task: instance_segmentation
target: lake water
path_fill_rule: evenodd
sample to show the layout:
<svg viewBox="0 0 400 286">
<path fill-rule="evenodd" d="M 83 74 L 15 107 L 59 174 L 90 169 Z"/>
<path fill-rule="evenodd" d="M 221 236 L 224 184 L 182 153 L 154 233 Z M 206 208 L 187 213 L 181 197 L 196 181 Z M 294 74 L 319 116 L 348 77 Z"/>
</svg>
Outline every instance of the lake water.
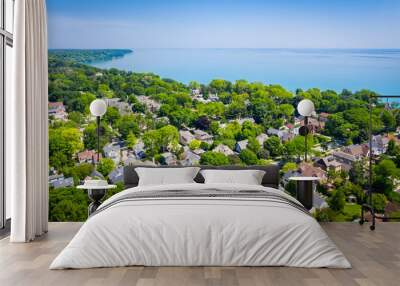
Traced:
<svg viewBox="0 0 400 286">
<path fill-rule="evenodd" d="M 229 49 L 133 49 L 133 53 L 127 55 L 122 58 L 91 64 L 100 68 L 115 68 L 138 72 L 152 72 L 166 78 L 170 78 L 186 83 L 193 80 L 203 83 L 207 83 L 216 78 L 226 79 L 232 81 L 239 79 L 245 79 L 249 81 L 261 81 L 268 84 L 279 84 L 292 91 L 301 88 L 305 89 L 315 87 L 340 91 L 344 88 L 351 90 L 370 89 L 385 95 L 400 95 L 400 49 L 365 49 L 361 50 L 356 49 Z"/>
</svg>

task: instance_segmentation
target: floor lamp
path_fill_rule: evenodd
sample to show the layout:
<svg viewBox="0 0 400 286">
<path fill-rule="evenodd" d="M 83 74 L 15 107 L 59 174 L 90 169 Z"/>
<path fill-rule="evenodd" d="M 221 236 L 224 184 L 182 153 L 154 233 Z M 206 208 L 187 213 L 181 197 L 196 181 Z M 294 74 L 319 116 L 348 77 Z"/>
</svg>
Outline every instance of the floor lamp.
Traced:
<svg viewBox="0 0 400 286">
<path fill-rule="evenodd" d="M 375 230 L 376 218 L 383 219 L 400 219 L 400 217 L 392 217 L 380 216 L 376 214 L 374 209 L 372 205 L 372 182 L 373 182 L 372 178 L 373 174 L 372 170 L 373 166 L 373 162 L 372 139 L 372 112 L 373 106 L 372 99 L 376 98 L 377 99 L 392 99 L 396 98 L 400 99 L 400 95 L 370 95 L 369 98 L 368 109 L 369 107 L 369 126 L 368 130 L 369 144 L 369 153 L 368 184 L 368 199 L 367 203 L 363 204 L 361 208 L 361 217 L 359 222 L 361 225 L 365 222 L 364 217 L 364 210 L 368 210 L 371 214 L 372 218 L 372 223 L 370 226 L 370 230 Z"/>
<path fill-rule="evenodd" d="M 90 111 L 92 115 L 96 117 L 97 129 L 97 164 L 100 160 L 100 118 L 105 114 L 107 110 L 107 106 L 104 100 L 100 99 L 95 99 L 97 100 L 92 101 L 90 105 Z M 93 159 L 93 164 L 95 161 L 93 157 Z"/>
<path fill-rule="evenodd" d="M 312 101 L 308 99 L 304 99 L 299 102 L 299 103 L 297 107 L 298 113 L 304 117 L 304 126 L 301 126 L 299 130 L 299 134 L 305 137 L 305 162 L 307 162 L 307 151 L 308 147 L 307 140 L 308 135 L 310 132 L 308 125 L 308 119 L 315 111 L 315 107 Z"/>
</svg>

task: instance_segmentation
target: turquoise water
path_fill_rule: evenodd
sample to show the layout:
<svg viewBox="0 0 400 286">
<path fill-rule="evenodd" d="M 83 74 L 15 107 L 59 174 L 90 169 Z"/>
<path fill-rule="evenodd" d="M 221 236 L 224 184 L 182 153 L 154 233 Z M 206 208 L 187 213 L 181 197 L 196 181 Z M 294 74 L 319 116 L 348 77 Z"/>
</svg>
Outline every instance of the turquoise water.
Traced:
<svg viewBox="0 0 400 286">
<path fill-rule="evenodd" d="M 186 83 L 193 80 L 206 84 L 215 78 L 221 78 L 233 81 L 239 79 L 245 79 L 249 81 L 261 81 L 268 84 L 279 84 L 292 91 L 298 88 L 305 89 L 315 87 L 340 91 L 344 88 L 351 90 L 370 89 L 382 94 L 400 95 L 400 49 L 361 49 L 261 49 L 133 49 L 133 53 L 127 55 L 122 58 L 116 59 L 110 61 L 93 63 L 92 65 L 102 68 L 115 68 L 138 72 L 152 72 L 158 74 L 162 77 L 174 79 Z"/>
</svg>

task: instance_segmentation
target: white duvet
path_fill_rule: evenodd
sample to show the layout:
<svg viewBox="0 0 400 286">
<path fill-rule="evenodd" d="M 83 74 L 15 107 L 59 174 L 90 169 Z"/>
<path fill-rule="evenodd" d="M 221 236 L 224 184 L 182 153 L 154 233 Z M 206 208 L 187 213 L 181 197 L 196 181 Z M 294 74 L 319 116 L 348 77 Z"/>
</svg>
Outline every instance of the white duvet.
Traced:
<svg viewBox="0 0 400 286">
<path fill-rule="evenodd" d="M 317 222 L 310 216 L 290 205 L 260 199 L 228 198 L 187 198 L 182 200 L 175 198 L 168 198 L 121 202 L 110 207 L 89 218 L 69 244 L 51 264 L 49 269 L 107 267 L 135 265 L 156 266 L 280 266 L 350 268 L 350 264 L 341 252 L 330 239 Z M 223 190 L 235 190 L 254 189 L 265 190 L 293 199 L 288 195 L 279 190 L 251 185 L 225 184 L 184 184 L 180 185 L 150 186 L 127 189 L 107 200 L 104 205 L 130 192 L 174 190 L 202 190 L 212 188 Z"/>
</svg>

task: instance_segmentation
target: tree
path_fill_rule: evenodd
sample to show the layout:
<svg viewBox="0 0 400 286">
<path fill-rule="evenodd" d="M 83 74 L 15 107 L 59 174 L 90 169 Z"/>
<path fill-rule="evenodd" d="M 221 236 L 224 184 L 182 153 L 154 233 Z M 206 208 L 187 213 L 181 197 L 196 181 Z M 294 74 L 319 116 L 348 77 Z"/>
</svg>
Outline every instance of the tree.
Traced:
<svg viewBox="0 0 400 286">
<path fill-rule="evenodd" d="M 108 175 L 115 167 L 114 161 L 110 158 L 101 158 L 97 166 L 97 171 L 99 171 L 104 177 L 108 176 Z"/>
<path fill-rule="evenodd" d="M 400 155 L 400 149 L 399 147 L 393 139 L 389 141 L 388 146 L 386 153 L 387 155 L 392 156 L 396 156 Z"/>
<path fill-rule="evenodd" d="M 239 117 L 243 117 L 247 115 L 248 111 L 247 112 L 247 107 L 244 99 L 235 99 L 231 101 L 231 102 L 228 106 L 226 112 L 225 111 L 226 118 L 231 119 L 237 118 Z"/>
<path fill-rule="evenodd" d="M 168 149 L 174 150 L 178 146 L 179 134 L 177 128 L 171 125 L 168 125 L 156 130 L 152 130 L 145 132 L 142 138 L 146 148 L 146 154 L 151 157 L 155 156 L 155 155 L 165 151 Z"/>
<path fill-rule="evenodd" d="M 98 89 L 98 91 L 101 96 L 101 97 L 108 98 L 113 98 L 114 94 L 112 90 L 110 90 L 109 86 L 106 84 L 99 84 Z"/>
<path fill-rule="evenodd" d="M 247 120 L 245 121 L 244 121 L 241 127 L 241 130 L 237 137 L 239 137 L 237 139 L 241 140 L 251 138 L 251 137 L 254 138 L 262 133 L 262 128 L 260 125 L 252 123 L 252 122 Z"/>
<path fill-rule="evenodd" d="M 206 115 L 211 117 L 212 118 L 218 118 L 222 117 L 225 111 L 225 107 L 223 103 L 221 102 L 211 102 L 207 103 L 197 103 L 196 107 L 198 114 L 202 116 Z"/>
<path fill-rule="evenodd" d="M 140 131 L 139 126 L 136 119 L 134 115 L 125 115 L 121 117 L 120 118 L 116 124 L 120 134 L 123 139 L 126 140 L 127 136 L 131 133 L 135 135 L 139 135 Z"/>
<path fill-rule="evenodd" d="M 255 165 L 258 163 L 258 159 L 256 154 L 252 151 L 248 149 L 245 149 L 241 151 L 239 155 L 240 158 L 245 164 L 250 165 Z"/>
<path fill-rule="evenodd" d="M 189 85 L 189 88 L 194 90 L 195 89 L 200 89 L 201 85 L 197 82 L 195 81 L 190 81 L 188 87 Z"/>
<path fill-rule="evenodd" d="M 218 152 L 208 151 L 206 151 L 201 155 L 200 164 L 205 165 L 211 165 L 216 166 L 225 165 L 229 165 L 229 158 L 223 154 Z"/>
<path fill-rule="evenodd" d="M 383 194 L 375 193 L 373 194 L 372 195 L 372 205 L 376 212 L 381 213 L 383 213 L 385 208 L 387 204 L 387 199 L 385 195 Z"/>
<path fill-rule="evenodd" d="M 229 160 L 229 164 L 232 165 L 241 165 L 243 164 L 239 156 L 235 154 L 231 154 L 233 155 L 228 155 Z"/>
<path fill-rule="evenodd" d="M 87 218 L 87 207 L 89 203 L 89 200 L 86 194 L 81 190 L 74 188 L 61 188 L 57 189 L 51 189 L 49 192 L 49 221 L 55 222 L 60 221 L 85 221 Z"/>
<path fill-rule="evenodd" d="M 92 172 L 94 168 L 93 164 L 85 163 L 81 163 L 83 164 L 78 164 L 71 167 L 64 167 L 63 169 L 63 173 L 65 177 L 73 177 L 74 179 L 74 183 L 79 185 L 79 181 L 83 180 L 92 173 Z"/>
<path fill-rule="evenodd" d="M 392 160 L 388 159 L 382 159 L 374 168 L 375 177 L 373 176 L 374 181 L 373 182 L 373 190 L 380 193 L 384 193 L 388 197 L 394 188 L 394 179 L 399 178 L 400 174 L 400 171 Z"/>
<path fill-rule="evenodd" d="M 346 196 L 353 195 L 357 198 L 357 202 L 360 204 L 364 203 L 365 199 L 365 193 L 361 187 L 362 186 L 356 185 L 350 182 L 346 182 L 340 189 Z"/>
<path fill-rule="evenodd" d="M 333 192 L 331 196 L 328 200 L 328 204 L 331 209 L 337 212 L 342 212 L 344 208 L 346 202 L 345 197 L 345 195 L 343 191 L 339 189 L 338 189 L 334 191 Z"/>
<path fill-rule="evenodd" d="M 363 161 L 357 161 L 353 163 L 349 173 L 350 181 L 357 185 L 362 186 L 366 186 L 367 182 L 368 183 L 367 179 L 366 172 Z"/>
<path fill-rule="evenodd" d="M 194 139 L 191 142 L 190 140 L 189 147 L 192 151 L 193 150 L 200 148 L 202 142 L 198 140 Z"/>
<path fill-rule="evenodd" d="M 220 130 L 219 122 L 217 121 L 212 121 L 210 125 L 210 129 L 211 133 L 215 135 L 218 134 L 219 128 Z"/>
<path fill-rule="evenodd" d="M 289 162 L 287 163 L 282 167 L 282 171 L 285 173 L 289 171 L 296 170 L 297 168 L 297 164 L 293 162 Z"/>
<path fill-rule="evenodd" d="M 285 146 L 286 153 L 290 156 L 295 156 L 299 157 L 299 158 L 305 154 L 305 137 L 303 136 L 296 136 L 291 140 L 285 143 L 284 148 Z M 310 153 L 313 145 L 314 145 L 312 135 L 308 135 L 307 140 L 307 152 Z"/>
<path fill-rule="evenodd" d="M 91 122 L 84 130 L 83 133 L 83 139 L 84 145 L 86 149 L 97 149 L 97 139 L 98 141 L 97 132 L 97 127 L 96 123 Z M 105 122 L 101 121 L 100 126 L 100 149 L 101 149 L 108 143 L 109 143 L 112 137 L 112 134 L 110 129 Z"/>
<path fill-rule="evenodd" d="M 391 112 L 387 110 L 383 110 L 381 115 L 381 119 L 384 126 L 384 128 L 386 132 L 393 131 L 396 129 L 396 119 L 392 113 Z"/>
<path fill-rule="evenodd" d="M 69 166 L 73 165 L 73 160 L 71 159 L 74 154 L 82 149 L 83 145 L 81 141 L 81 134 L 78 128 L 65 127 L 61 127 L 56 129 L 50 128 L 49 133 L 49 157 L 50 165 L 58 169 L 61 169 L 65 166 Z"/>
<path fill-rule="evenodd" d="M 111 125 L 115 124 L 120 117 L 120 115 L 119 110 L 115 107 L 108 107 L 106 112 L 103 118 L 103 119 Z"/>
<path fill-rule="evenodd" d="M 261 149 L 261 148 L 260 144 L 256 138 L 252 137 L 248 139 L 247 149 L 251 150 L 252 151 L 257 154 Z"/>
<path fill-rule="evenodd" d="M 279 106 L 279 112 L 283 115 L 286 120 L 288 120 L 292 117 L 295 110 L 293 106 L 294 105 L 288 104 L 282 104 L 280 105 Z"/>
<path fill-rule="evenodd" d="M 209 119 L 207 115 L 202 115 L 195 121 L 194 125 L 198 128 L 202 130 L 207 130 L 209 129 L 211 124 L 211 120 Z"/>
<path fill-rule="evenodd" d="M 270 136 L 264 143 L 264 148 L 268 151 L 270 155 L 274 157 L 281 156 L 283 152 L 283 146 L 280 140 L 277 136 Z"/>
<path fill-rule="evenodd" d="M 129 148 L 133 148 L 135 146 L 137 142 L 137 138 L 136 137 L 133 133 L 129 133 L 126 140 L 127 145 Z"/>
<path fill-rule="evenodd" d="M 73 111 L 68 114 L 68 119 L 74 122 L 79 125 L 83 124 L 84 122 L 85 121 L 83 116 L 82 113 L 81 113 L 77 111 Z"/>
<path fill-rule="evenodd" d="M 232 84 L 228 81 L 221 79 L 215 79 L 210 82 L 209 86 L 217 92 L 219 93 L 225 91 L 230 91 Z"/>
</svg>

